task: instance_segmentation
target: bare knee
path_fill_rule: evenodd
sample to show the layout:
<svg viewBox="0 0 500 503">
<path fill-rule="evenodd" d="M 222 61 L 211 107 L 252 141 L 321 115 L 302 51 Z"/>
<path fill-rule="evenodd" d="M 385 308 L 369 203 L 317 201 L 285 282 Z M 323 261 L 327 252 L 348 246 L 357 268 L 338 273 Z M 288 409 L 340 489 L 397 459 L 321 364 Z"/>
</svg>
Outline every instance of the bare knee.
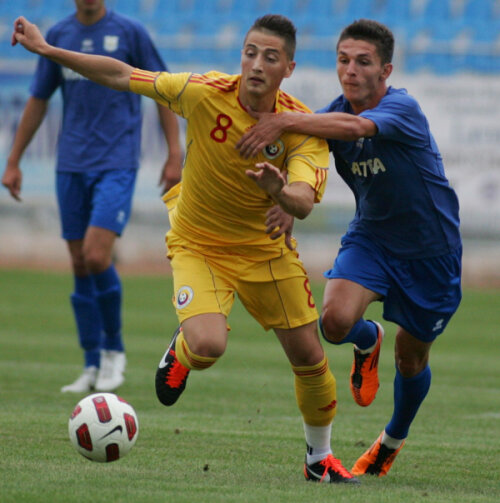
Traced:
<svg viewBox="0 0 500 503">
<path fill-rule="evenodd" d="M 290 359 L 290 363 L 295 366 L 302 367 L 300 366 L 307 367 L 311 367 L 316 365 L 320 363 L 325 358 L 325 354 L 321 345 L 317 348 L 313 348 L 308 352 L 301 355 L 296 355 L 296 358 L 292 361 Z"/>
<path fill-rule="evenodd" d="M 83 252 L 83 258 L 85 266 L 88 272 L 92 274 L 97 274 L 104 271 L 110 267 L 111 263 L 111 258 L 108 253 L 101 249 L 92 247 L 84 247 Z"/>
<path fill-rule="evenodd" d="M 227 342 L 224 337 L 207 332 L 203 334 L 196 335 L 191 332 L 184 331 L 184 337 L 189 347 L 190 351 L 197 355 L 205 357 L 218 358 L 224 354 L 227 344 Z"/>
<path fill-rule="evenodd" d="M 350 331 L 354 323 L 349 317 L 344 315 L 340 312 L 336 312 L 327 309 L 323 309 L 321 321 L 322 324 L 323 334 L 326 340 L 334 344 L 341 343 Z"/>
<path fill-rule="evenodd" d="M 227 344 L 227 327 L 225 322 L 225 318 L 219 317 L 221 315 L 201 315 L 198 317 L 194 317 L 184 321 L 182 325 L 184 337 L 191 352 L 199 356 L 218 358 L 224 354 Z"/>
</svg>

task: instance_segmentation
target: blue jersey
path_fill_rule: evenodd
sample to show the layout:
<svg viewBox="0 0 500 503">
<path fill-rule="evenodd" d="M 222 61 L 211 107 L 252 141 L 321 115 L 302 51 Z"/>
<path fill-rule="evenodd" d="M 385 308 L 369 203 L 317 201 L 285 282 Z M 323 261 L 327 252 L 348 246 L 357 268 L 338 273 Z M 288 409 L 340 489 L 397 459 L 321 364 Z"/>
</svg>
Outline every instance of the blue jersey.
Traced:
<svg viewBox="0 0 500 503">
<path fill-rule="evenodd" d="M 363 111 L 360 115 L 373 121 L 379 130 L 375 136 L 354 141 L 329 140 L 330 149 L 333 153 L 337 171 L 354 193 L 356 204 L 356 212 L 348 231 L 365 235 L 389 253 L 399 258 L 422 258 L 448 254 L 462 244 L 459 229 L 459 209 L 458 200 L 445 175 L 441 155 L 430 131 L 428 122 L 416 100 L 407 94 L 406 90 L 389 87 L 386 94 L 375 108 Z M 342 95 L 317 113 L 334 112 L 354 113 L 348 101 Z"/>
<path fill-rule="evenodd" d="M 57 88 L 61 88 L 63 100 L 63 121 L 59 137 L 57 171 L 84 172 L 93 169 L 138 169 L 139 163 L 142 119 L 141 115 L 140 96 L 130 92 L 119 92 L 92 82 L 73 71 L 41 57 L 30 89 L 32 96 L 48 100 Z M 124 61 L 132 66 L 153 71 L 164 71 L 166 68 L 145 29 L 135 21 L 111 11 L 107 11 L 104 17 L 96 23 L 89 26 L 81 24 L 74 14 L 60 21 L 49 30 L 46 38 L 51 45 L 75 51 L 108 56 Z"/>
</svg>

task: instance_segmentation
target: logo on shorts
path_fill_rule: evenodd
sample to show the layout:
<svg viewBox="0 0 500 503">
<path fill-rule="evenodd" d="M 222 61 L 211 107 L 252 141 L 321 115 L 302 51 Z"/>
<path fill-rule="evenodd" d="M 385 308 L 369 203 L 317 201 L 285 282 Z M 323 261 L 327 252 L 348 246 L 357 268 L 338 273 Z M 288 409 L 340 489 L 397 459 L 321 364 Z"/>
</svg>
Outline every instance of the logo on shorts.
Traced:
<svg viewBox="0 0 500 503">
<path fill-rule="evenodd" d="M 192 288 L 188 286 L 183 286 L 179 288 L 179 289 L 176 296 L 176 307 L 177 309 L 181 309 L 189 305 L 192 300 L 194 295 L 193 292 Z"/>
<path fill-rule="evenodd" d="M 434 332 L 440 330 L 442 330 L 444 321 L 444 319 L 442 318 L 437 321 L 432 330 Z"/>
<path fill-rule="evenodd" d="M 126 216 L 125 211 L 121 210 L 120 210 L 117 215 L 117 222 L 121 224 L 125 222 L 125 218 Z"/>
<path fill-rule="evenodd" d="M 272 160 L 276 158 L 283 153 L 284 149 L 284 144 L 282 140 L 278 139 L 277 141 L 267 146 L 263 149 L 263 153 L 264 155 L 267 159 Z"/>
</svg>

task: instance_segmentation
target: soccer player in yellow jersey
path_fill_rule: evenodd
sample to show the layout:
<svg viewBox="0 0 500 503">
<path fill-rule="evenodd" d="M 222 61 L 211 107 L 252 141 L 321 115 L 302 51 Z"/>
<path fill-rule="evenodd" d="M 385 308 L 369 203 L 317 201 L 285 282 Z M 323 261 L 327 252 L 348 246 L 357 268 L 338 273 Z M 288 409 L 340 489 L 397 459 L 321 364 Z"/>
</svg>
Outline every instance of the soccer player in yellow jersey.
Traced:
<svg viewBox="0 0 500 503">
<path fill-rule="evenodd" d="M 241 135 L 256 123 L 247 110 L 266 112 L 296 111 L 310 113 L 305 106 L 279 89 L 282 80 L 292 74 L 294 68 L 295 28 L 287 18 L 277 15 L 267 15 L 256 20 L 245 37 L 241 60 L 241 75 L 228 75 L 213 71 L 203 75 L 188 73 L 156 73 L 140 70 L 114 59 L 63 50 L 49 45 L 35 26 L 22 17 L 16 19 L 13 42 L 74 70 L 92 80 L 115 89 L 143 94 L 168 107 L 187 120 L 186 157 L 182 182 L 165 195 L 171 226 L 167 236 L 168 256 L 171 261 L 174 283 L 174 302 L 180 325 L 159 365 L 156 376 L 157 396 L 163 404 L 172 406 L 184 390 L 189 371 L 209 368 L 225 352 L 228 335 L 227 319 L 236 293 L 246 308 L 264 328 L 274 330 L 292 366 L 297 402 L 303 418 L 307 448 L 304 473 L 307 480 L 338 483 L 359 483 L 333 455 L 330 444 L 331 425 L 336 412 L 336 385 L 317 333 L 318 315 L 305 270 L 295 251 L 286 246 L 284 232 L 276 226 L 275 205 L 297 218 L 305 218 L 323 195 L 327 176 L 328 150 L 324 139 L 288 132 L 260 153 L 257 159 L 247 160 L 237 153 L 235 146 Z"/>
</svg>

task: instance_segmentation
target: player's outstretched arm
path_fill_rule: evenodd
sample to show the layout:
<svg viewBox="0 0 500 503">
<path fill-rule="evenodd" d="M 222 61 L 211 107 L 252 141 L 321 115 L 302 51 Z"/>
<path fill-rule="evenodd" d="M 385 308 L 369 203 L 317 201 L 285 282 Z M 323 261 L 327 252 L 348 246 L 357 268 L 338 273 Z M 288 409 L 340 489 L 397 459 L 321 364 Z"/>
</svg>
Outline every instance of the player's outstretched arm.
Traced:
<svg viewBox="0 0 500 503">
<path fill-rule="evenodd" d="M 259 120 L 257 124 L 246 132 L 237 143 L 236 147 L 244 158 L 254 157 L 266 146 L 275 141 L 284 131 L 309 135 L 327 139 L 335 139 L 349 141 L 353 141 L 363 137 L 373 136 L 378 132 L 374 122 L 361 116 L 338 112 L 308 114 L 310 113 L 286 112 L 277 114 L 273 113 L 259 113 L 248 110 L 251 115 Z"/>
<path fill-rule="evenodd" d="M 314 190 L 311 186 L 304 182 L 298 182 L 288 185 L 284 176 L 277 167 L 267 162 L 262 162 L 255 165 L 257 171 L 247 170 L 246 174 L 249 178 L 253 179 L 258 186 L 267 192 L 280 207 L 287 213 L 300 219 L 304 219 L 311 211 L 314 205 L 314 199 L 315 195 Z"/>
<path fill-rule="evenodd" d="M 66 50 L 49 45 L 40 32 L 37 26 L 31 23 L 25 18 L 21 16 L 14 21 L 14 31 L 12 37 L 12 45 L 19 43 L 28 50 L 45 57 L 61 65 L 69 68 L 89 79 L 97 83 L 121 91 L 129 91 L 129 80 L 133 67 L 116 59 L 104 56 L 92 55 Z"/>
<path fill-rule="evenodd" d="M 248 106 L 247 108 L 248 113 L 260 121 L 257 124 L 244 134 L 237 143 L 236 147 L 244 158 L 254 157 L 266 146 L 275 142 L 281 135 L 286 128 L 286 117 L 287 113 L 260 113 L 252 111 Z"/>
</svg>

